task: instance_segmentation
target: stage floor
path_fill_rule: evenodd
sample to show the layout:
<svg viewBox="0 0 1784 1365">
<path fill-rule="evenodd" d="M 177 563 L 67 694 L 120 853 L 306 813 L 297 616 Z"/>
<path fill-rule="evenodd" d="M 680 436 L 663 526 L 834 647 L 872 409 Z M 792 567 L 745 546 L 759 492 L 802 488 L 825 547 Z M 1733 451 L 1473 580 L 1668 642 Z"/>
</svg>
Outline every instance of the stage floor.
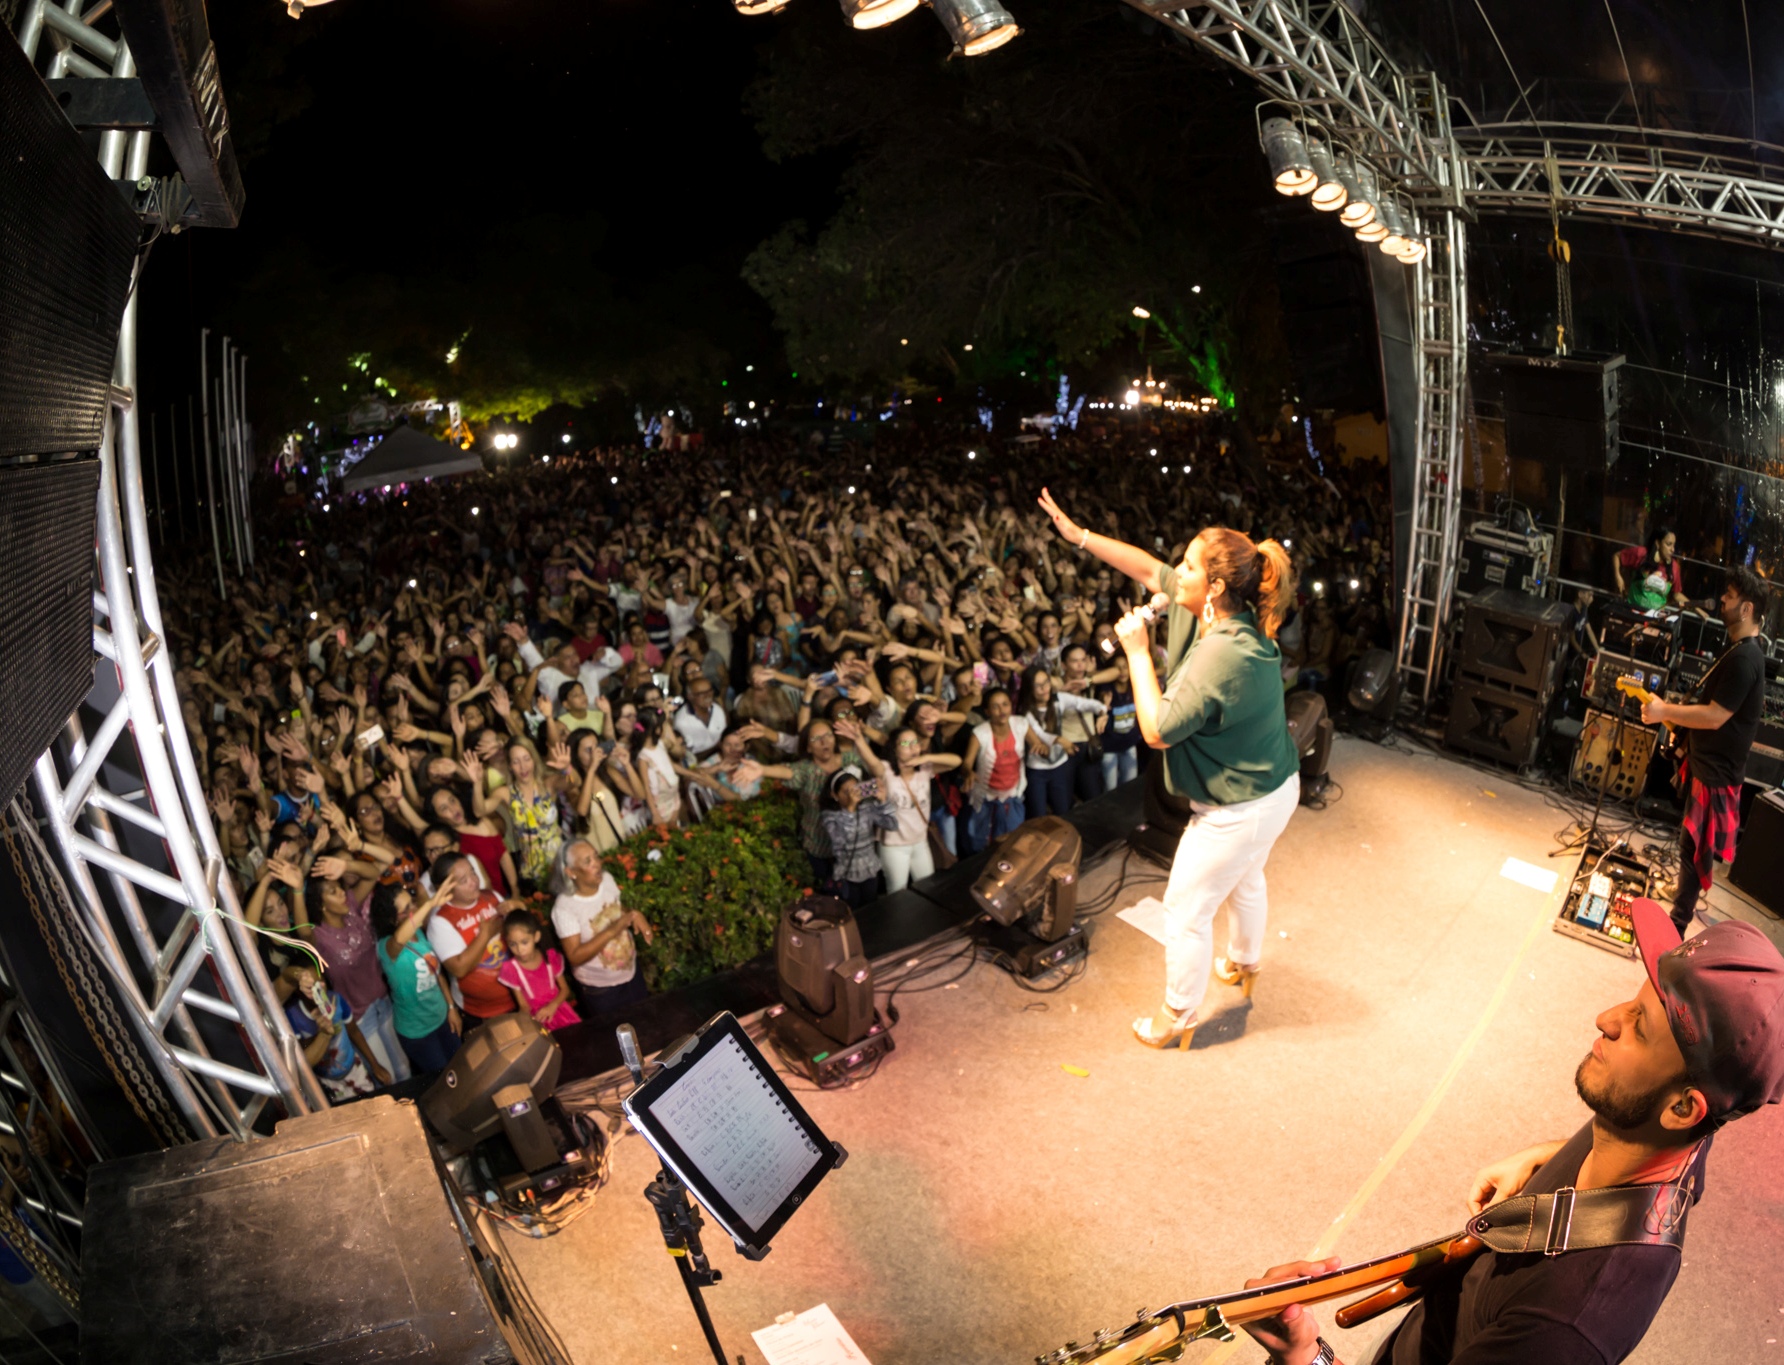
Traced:
<svg viewBox="0 0 1784 1365">
<path fill-rule="evenodd" d="M 1339 739 L 1331 764 L 1344 797 L 1324 811 L 1299 811 L 1270 861 L 1271 919 L 1265 969 L 1250 1007 L 1216 982 L 1191 1052 L 1153 1053 L 1130 1040 L 1127 1023 L 1159 1002 L 1163 949 L 1114 913 L 1162 887 L 1162 875 L 1136 856 L 1116 905 L 1096 919 L 1086 972 L 1059 994 L 1031 995 L 987 965 L 949 989 L 901 994 L 897 1052 L 858 1090 L 801 1096 L 851 1157 L 784 1230 L 766 1262 L 746 1263 L 719 1234 L 707 1246 L 725 1277 L 706 1297 L 730 1356 L 761 1362 L 749 1333 L 782 1314 L 828 1303 L 873 1364 L 1022 1361 L 1171 1300 L 1235 1289 L 1270 1265 L 1320 1252 L 1361 1260 L 1460 1229 L 1469 1179 L 1480 1165 L 1538 1140 L 1568 1136 L 1586 1117 L 1571 1078 L 1592 1039 L 1594 1015 L 1637 990 L 1640 965 L 1553 933 L 1549 926 L 1573 860 L 1546 857 L 1565 818 L 1534 792 L 1456 762 Z M 1784 1300 L 1776 1256 L 1784 1237 L 1784 1115 L 1777 1107 L 1739 1121 L 1718 1140 L 1675 1288 L 1634 1359 L 1645 1364 L 1784 1358 Z M 517 1269 L 579 1363 L 703 1361 L 709 1354 L 641 1191 L 657 1168 L 646 1144 L 630 1135 L 616 1147 L 613 1180 L 576 1225 L 542 1242 L 504 1232 Z M 1396 1317 L 1343 1333 L 1319 1314 L 1341 1357 L 1358 1365 Z M 1234 1345 L 1198 1344 L 1186 1360 L 1260 1362 L 1265 1355 L 1243 1336 Z M 1501 874 L 1508 857 L 1561 873 L 1551 896 Z M 1123 869 L 1119 849 L 1087 875 L 1082 895 L 1091 904 Z M 1712 908 L 1764 922 L 1719 886 Z"/>
</svg>

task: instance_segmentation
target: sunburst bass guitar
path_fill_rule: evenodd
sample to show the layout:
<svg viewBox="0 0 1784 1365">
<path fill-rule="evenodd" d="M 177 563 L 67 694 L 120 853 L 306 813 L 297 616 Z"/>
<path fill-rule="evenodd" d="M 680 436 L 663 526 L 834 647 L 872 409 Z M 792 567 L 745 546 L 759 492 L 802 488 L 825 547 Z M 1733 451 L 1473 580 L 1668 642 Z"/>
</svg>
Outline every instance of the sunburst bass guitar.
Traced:
<svg viewBox="0 0 1784 1365">
<path fill-rule="evenodd" d="M 1339 1310 L 1334 1318 L 1340 1327 L 1354 1327 L 1390 1309 L 1414 1301 L 1440 1272 L 1471 1260 L 1484 1246 L 1480 1240 L 1465 1234 L 1424 1244 L 1397 1254 L 1319 1274 L 1197 1300 L 1175 1303 L 1157 1311 L 1142 1310 L 1127 1328 L 1099 1330 L 1087 1344 L 1072 1342 L 1052 1353 L 1036 1357 L 1037 1365 L 1139 1365 L 1178 1360 L 1191 1343 L 1206 1338 L 1231 1339 L 1234 1328 L 1275 1316 L 1291 1303 L 1316 1304 L 1370 1290 L 1378 1291 Z"/>
</svg>

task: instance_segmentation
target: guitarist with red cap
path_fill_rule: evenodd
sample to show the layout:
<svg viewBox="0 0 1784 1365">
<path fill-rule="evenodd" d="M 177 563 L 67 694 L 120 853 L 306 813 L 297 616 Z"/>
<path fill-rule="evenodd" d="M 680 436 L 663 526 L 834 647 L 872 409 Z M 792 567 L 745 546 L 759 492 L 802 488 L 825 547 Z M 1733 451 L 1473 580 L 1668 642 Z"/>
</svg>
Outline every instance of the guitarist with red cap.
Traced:
<svg viewBox="0 0 1784 1365">
<path fill-rule="evenodd" d="M 1595 1020 L 1599 1035 L 1576 1071 L 1575 1084 L 1594 1119 L 1570 1139 L 1529 1149 L 1480 1171 L 1471 1194 L 1469 1231 L 1489 1248 L 1467 1264 L 1446 1269 L 1373 1356 L 1374 1365 L 1595 1365 L 1624 1360 L 1639 1344 L 1679 1272 L 1686 1214 L 1701 1193 L 1711 1136 L 1723 1123 L 1784 1098 L 1784 958 L 1758 928 L 1725 921 L 1684 942 L 1659 904 L 1642 898 L 1632 905 L 1636 937 L 1647 974 L 1634 998 L 1607 1010 Z M 1273 1316 L 1242 1324 L 1268 1351 L 1273 1365 L 1331 1365 L 1335 1358 L 1311 1312 L 1298 1301 Z M 1274 1268 L 1247 1287 L 1329 1272 L 1334 1263 L 1302 1262 Z"/>
</svg>

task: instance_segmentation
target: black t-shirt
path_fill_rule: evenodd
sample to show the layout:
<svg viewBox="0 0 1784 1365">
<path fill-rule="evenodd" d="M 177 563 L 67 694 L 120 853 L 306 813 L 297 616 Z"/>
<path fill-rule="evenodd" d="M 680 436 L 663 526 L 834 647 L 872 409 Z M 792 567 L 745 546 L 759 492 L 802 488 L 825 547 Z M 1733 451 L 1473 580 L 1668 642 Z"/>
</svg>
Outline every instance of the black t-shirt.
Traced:
<svg viewBox="0 0 1784 1365">
<path fill-rule="evenodd" d="M 1676 1248 L 1635 1245 L 1577 1250 L 1549 1258 L 1541 1253 L 1513 1255 L 1484 1251 L 1462 1273 L 1434 1285 L 1375 1354 L 1376 1365 L 1611 1365 L 1624 1359 L 1638 1345 L 1676 1278 L 1682 1257 Z M 1592 1128 L 1589 1122 L 1531 1177 L 1523 1193 L 1548 1193 L 1573 1184 L 1591 1147 Z M 1700 1154 L 1694 1199 L 1702 1190 L 1702 1158 Z"/>
<path fill-rule="evenodd" d="M 1764 654 L 1756 636 L 1749 636 L 1730 646 L 1699 685 L 1693 700 L 1700 702 L 1714 702 L 1731 712 L 1730 718 L 1717 730 L 1689 730 L 1689 759 L 1692 776 L 1710 786 L 1739 786 L 1743 779 L 1746 758 L 1754 742 L 1762 714 L 1764 691 Z"/>
</svg>

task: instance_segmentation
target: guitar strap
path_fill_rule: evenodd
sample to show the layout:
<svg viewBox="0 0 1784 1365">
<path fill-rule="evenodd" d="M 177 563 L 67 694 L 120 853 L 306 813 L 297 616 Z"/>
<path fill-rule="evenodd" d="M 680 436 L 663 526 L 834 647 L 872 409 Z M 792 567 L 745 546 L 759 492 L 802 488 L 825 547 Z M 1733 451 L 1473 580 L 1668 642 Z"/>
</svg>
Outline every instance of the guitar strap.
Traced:
<svg viewBox="0 0 1784 1365">
<path fill-rule="evenodd" d="M 1682 1248 L 1689 1210 L 1694 1200 L 1696 1158 L 1691 1159 L 1682 1178 L 1669 1183 L 1577 1190 L 1569 1186 L 1551 1193 L 1515 1196 L 1485 1209 L 1469 1222 L 1465 1230 L 1497 1253 L 1559 1255 L 1568 1251 L 1623 1245 L 1646 1245 Z"/>
</svg>

